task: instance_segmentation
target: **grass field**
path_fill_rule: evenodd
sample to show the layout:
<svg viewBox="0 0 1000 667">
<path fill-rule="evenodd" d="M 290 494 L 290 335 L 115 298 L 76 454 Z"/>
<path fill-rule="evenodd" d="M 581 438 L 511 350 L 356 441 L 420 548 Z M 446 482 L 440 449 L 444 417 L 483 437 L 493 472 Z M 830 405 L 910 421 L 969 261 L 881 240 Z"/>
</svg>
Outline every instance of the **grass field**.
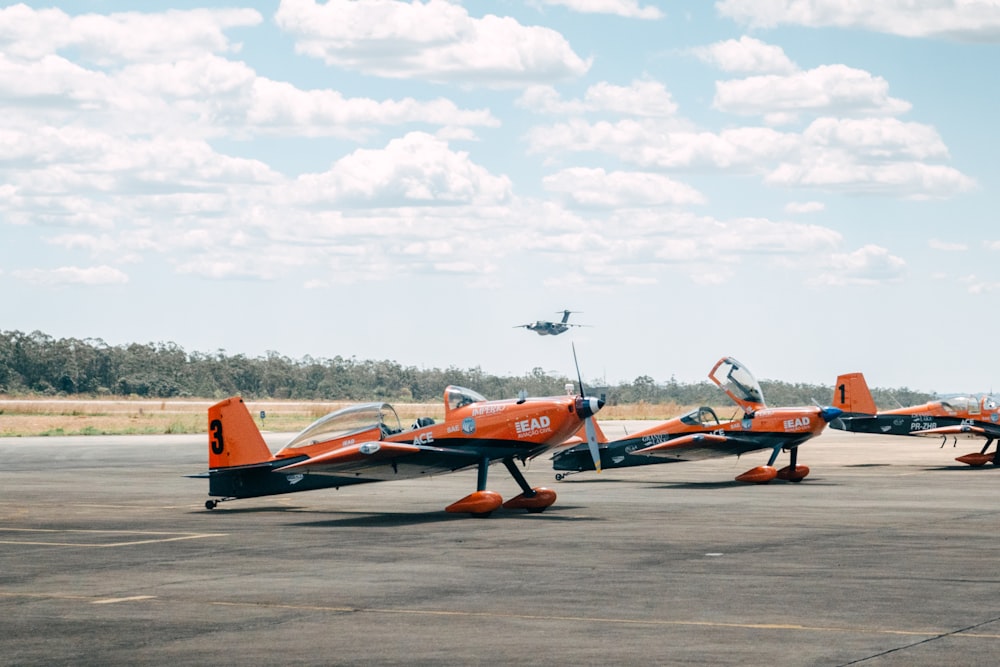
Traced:
<svg viewBox="0 0 1000 667">
<path fill-rule="evenodd" d="M 210 399 L 146 400 L 17 398 L 0 396 L 0 437 L 25 436 L 159 434 L 202 433 L 207 431 L 207 409 L 214 401 Z M 352 404 L 347 402 L 248 401 L 247 405 L 262 430 L 281 432 L 295 432 L 327 413 Z M 606 406 L 600 413 L 600 420 L 629 419 L 666 419 L 684 413 L 688 407 L 675 404 L 641 404 Z M 443 419 L 443 404 L 392 403 L 403 425 L 408 426 L 420 415 Z M 719 417 L 728 416 L 732 408 L 719 409 Z M 259 418 L 263 410 L 265 419 Z"/>
</svg>

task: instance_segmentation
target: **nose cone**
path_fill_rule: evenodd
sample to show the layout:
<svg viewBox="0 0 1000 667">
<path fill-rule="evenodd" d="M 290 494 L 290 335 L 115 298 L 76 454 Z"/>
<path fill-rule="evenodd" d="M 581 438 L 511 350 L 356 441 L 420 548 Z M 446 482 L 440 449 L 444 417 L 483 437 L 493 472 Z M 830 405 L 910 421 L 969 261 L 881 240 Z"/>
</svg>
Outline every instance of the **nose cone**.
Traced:
<svg viewBox="0 0 1000 667">
<path fill-rule="evenodd" d="M 843 410 L 830 406 L 820 408 L 820 415 L 824 420 L 825 422 L 829 423 L 843 414 Z"/>
<path fill-rule="evenodd" d="M 576 398 L 575 406 L 578 417 L 585 419 L 594 415 L 604 406 L 605 402 L 602 398 L 580 396 Z"/>
</svg>

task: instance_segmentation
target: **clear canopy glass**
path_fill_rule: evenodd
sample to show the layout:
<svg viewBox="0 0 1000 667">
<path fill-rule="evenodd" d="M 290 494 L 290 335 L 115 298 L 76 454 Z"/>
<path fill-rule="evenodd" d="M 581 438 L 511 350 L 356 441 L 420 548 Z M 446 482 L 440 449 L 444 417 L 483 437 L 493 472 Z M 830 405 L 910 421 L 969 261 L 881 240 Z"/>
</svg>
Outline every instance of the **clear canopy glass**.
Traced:
<svg viewBox="0 0 1000 667">
<path fill-rule="evenodd" d="M 293 449 L 378 428 L 386 435 L 401 431 L 400 419 L 390 404 L 377 402 L 356 405 L 333 412 L 315 421 L 299 433 L 284 448 Z"/>
</svg>

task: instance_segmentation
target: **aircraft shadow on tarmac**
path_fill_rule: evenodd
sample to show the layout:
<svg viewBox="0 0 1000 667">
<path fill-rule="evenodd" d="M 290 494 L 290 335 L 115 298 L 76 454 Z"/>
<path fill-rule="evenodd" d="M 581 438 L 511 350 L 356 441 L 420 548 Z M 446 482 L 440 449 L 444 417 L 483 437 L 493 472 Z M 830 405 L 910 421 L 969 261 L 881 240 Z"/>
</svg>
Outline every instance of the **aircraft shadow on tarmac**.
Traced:
<svg viewBox="0 0 1000 667">
<path fill-rule="evenodd" d="M 719 480 L 700 482 L 682 482 L 639 480 L 631 479 L 627 480 L 617 479 L 586 480 L 580 479 L 570 483 L 604 484 L 609 483 L 627 483 L 655 489 L 680 489 L 707 490 L 748 488 L 752 485 L 734 480 Z M 786 485 L 827 486 L 836 485 L 819 478 L 810 478 L 810 480 L 800 483 L 795 483 L 776 480 L 762 486 L 782 486 Z"/>
<path fill-rule="evenodd" d="M 496 511 L 488 517 L 471 517 L 466 514 L 450 514 L 442 511 L 432 512 L 404 513 L 399 512 L 379 513 L 366 512 L 362 513 L 352 512 L 345 512 L 346 516 L 324 520 L 298 522 L 292 525 L 304 527 L 395 527 L 432 524 L 459 521 L 469 521 L 481 519 L 491 522 L 513 520 L 572 522 L 596 520 L 590 517 L 560 515 L 560 510 L 578 509 L 573 507 L 563 506 L 558 509 L 550 508 L 543 513 L 529 514 L 522 511 Z"/>
<path fill-rule="evenodd" d="M 273 513 L 287 513 L 291 515 L 332 515 L 334 518 L 298 522 L 290 525 L 321 527 L 390 527 L 442 523 L 454 521 L 468 521 L 478 519 L 485 519 L 490 521 L 507 520 L 536 520 L 570 522 L 593 519 L 591 517 L 571 516 L 560 512 L 581 510 L 581 507 L 566 505 L 549 508 L 543 513 L 530 514 L 520 510 L 499 510 L 486 517 L 476 517 L 465 514 L 453 514 L 442 511 L 408 513 L 404 512 L 363 512 L 287 505 L 277 506 L 263 506 L 217 509 L 211 512 L 224 520 L 225 515 L 239 515 Z M 192 514 L 206 514 L 203 510 Z"/>
</svg>

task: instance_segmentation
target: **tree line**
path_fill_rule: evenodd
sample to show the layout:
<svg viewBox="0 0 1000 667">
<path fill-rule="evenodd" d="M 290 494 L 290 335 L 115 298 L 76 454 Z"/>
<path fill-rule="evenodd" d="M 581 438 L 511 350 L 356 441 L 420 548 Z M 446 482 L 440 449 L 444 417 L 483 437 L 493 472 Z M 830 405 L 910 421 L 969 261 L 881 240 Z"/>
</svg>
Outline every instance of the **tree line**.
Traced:
<svg viewBox="0 0 1000 667">
<path fill-rule="evenodd" d="M 522 391 L 535 396 L 560 394 L 573 379 L 536 368 L 520 376 L 500 376 L 484 372 L 481 368 L 419 368 L 388 360 L 361 360 L 341 357 L 292 359 L 269 350 L 264 356 L 229 355 L 221 349 L 213 353 L 187 352 L 173 342 L 110 345 L 100 339 L 54 338 L 41 332 L 0 331 L 0 393 L 11 395 L 64 396 L 101 396 L 159 398 L 189 397 L 218 398 L 238 394 L 250 399 L 289 399 L 293 400 L 437 402 L 449 383 L 474 389 L 490 398 L 510 398 Z M 588 392 L 605 393 L 609 404 L 674 403 L 681 405 L 723 405 L 729 401 L 712 382 L 680 383 L 672 377 L 663 383 L 644 375 L 609 386 L 588 386 Z M 761 380 L 761 386 L 769 406 L 806 405 L 815 400 L 826 405 L 832 398 L 833 386 Z M 872 389 L 879 407 L 916 404 L 932 399 L 932 395 L 906 389 Z"/>
</svg>

